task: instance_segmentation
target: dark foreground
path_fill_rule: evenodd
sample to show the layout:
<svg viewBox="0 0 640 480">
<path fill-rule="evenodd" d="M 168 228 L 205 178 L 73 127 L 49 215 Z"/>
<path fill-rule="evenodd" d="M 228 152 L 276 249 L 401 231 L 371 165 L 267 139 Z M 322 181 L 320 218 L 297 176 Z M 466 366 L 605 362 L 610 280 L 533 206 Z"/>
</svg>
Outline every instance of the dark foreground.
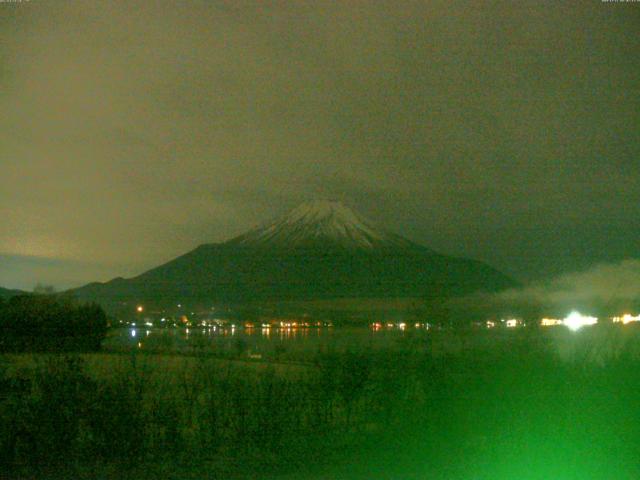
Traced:
<svg viewBox="0 0 640 480">
<path fill-rule="evenodd" d="M 486 333 L 468 333 L 462 342 L 457 333 L 447 340 L 459 347 L 442 349 L 442 340 L 427 335 L 387 350 L 312 353 L 306 366 L 223 361 L 210 358 L 151 355 L 24 355 L 3 357 L 0 373 L 0 471 L 8 478 L 145 478 L 395 479 L 640 479 L 640 359 L 636 356 L 637 331 L 601 327 L 575 334 L 582 344 L 568 346 L 545 332 L 512 331 L 492 340 Z"/>
</svg>

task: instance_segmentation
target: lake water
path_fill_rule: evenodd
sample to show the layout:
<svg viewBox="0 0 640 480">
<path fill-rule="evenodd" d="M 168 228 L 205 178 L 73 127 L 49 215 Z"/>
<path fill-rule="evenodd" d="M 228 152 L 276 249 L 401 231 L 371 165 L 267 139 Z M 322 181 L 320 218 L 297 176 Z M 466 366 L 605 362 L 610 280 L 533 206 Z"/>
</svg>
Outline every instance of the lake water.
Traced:
<svg viewBox="0 0 640 480">
<path fill-rule="evenodd" d="M 563 361 L 605 363 L 611 359 L 615 359 L 621 350 L 636 358 L 640 358 L 640 328 L 601 325 L 594 327 L 586 327 L 576 332 L 562 326 L 545 328 L 534 334 L 521 328 L 442 330 L 427 330 L 423 328 L 372 328 L 368 326 L 355 327 L 263 328 L 222 327 L 186 328 L 123 327 L 112 329 L 103 344 L 107 351 L 128 351 L 203 354 L 242 359 L 288 361 L 310 361 L 316 353 L 341 352 L 372 352 L 382 349 L 393 349 L 419 351 L 428 351 L 435 355 L 444 355 L 490 348 L 511 348 L 511 341 L 518 338 L 527 342 L 544 343 L 549 352 Z"/>
<path fill-rule="evenodd" d="M 425 335 L 427 331 L 417 329 L 403 330 L 398 328 L 378 329 L 364 327 L 276 328 L 231 328 L 167 328 L 123 327 L 112 330 L 103 344 L 106 349 L 119 351 L 136 349 L 144 351 L 166 351 L 184 353 L 202 353 L 237 356 L 245 356 L 253 359 L 280 357 L 292 359 L 299 358 L 303 354 L 319 352 L 355 350 L 368 350 L 401 346 L 407 342 L 417 341 Z"/>
</svg>

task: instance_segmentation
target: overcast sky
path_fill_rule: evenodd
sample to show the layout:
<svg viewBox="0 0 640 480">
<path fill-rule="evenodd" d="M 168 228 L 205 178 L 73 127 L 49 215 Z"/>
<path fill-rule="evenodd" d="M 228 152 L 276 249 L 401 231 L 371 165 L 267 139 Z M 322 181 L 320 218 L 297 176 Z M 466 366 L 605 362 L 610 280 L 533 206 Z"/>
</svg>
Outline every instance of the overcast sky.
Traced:
<svg viewBox="0 0 640 480">
<path fill-rule="evenodd" d="M 585 2 L 380 1 L 98 1 L 33 0 L 0 5 L 0 286 L 30 288 L 38 281 L 64 287 L 136 274 L 204 243 L 222 241 L 307 199 L 336 197 L 374 221 L 441 252 L 483 260 L 523 281 L 542 278 L 640 255 L 640 4 Z"/>
</svg>

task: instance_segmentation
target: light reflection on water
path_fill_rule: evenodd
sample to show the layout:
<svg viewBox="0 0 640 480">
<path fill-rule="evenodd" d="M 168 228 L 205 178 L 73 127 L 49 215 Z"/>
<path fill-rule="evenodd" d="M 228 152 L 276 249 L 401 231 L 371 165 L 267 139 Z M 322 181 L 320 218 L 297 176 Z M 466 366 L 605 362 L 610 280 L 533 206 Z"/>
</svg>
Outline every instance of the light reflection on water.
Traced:
<svg viewBox="0 0 640 480">
<path fill-rule="evenodd" d="M 111 331 L 104 344 L 107 349 L 118 350 L 137 348 L 153 351 L 176 351 L 180 352 L 201 351 L 226 352 L 249 355 L 275 352 L 318 351 L 358 348 L 381 348 L 391 345 L 408 333 L 401 329 L 392 329 L 378 330 L 367 327 L 341 327 L 279 328 L 259 326 L 251 328 L 231 327 L 218 327 L 201 328 L 150 328 L 130 327 Z"/>
<path fill-rule="evenodd" d="M 239 358 L 287 361 L 308 361 L 317 353 L 325 353 L 345 351 L 364 352 L 389 348 L 417 351 L 427 351 L 436 356 L 443 356 L 476 350 L 480 351 L 496 347 L 506 349 L 512 340 L 537 342 L 544 345 L 558 361 L 574 363 L 593 362 L 597 364 L 603 364 L 610 359 L 617 359 L 620 351 L 628 352 L 634 358 L 640 358 L 640 329 L 631 329 L 613 324 L 589 327 L 574 331 L 564 327 L 552 327 L 531 331 L 514 328 L 469 329 L 465 330 L 429 328 L 421 328 L 417 325 L 407 325 L 403 328 L 375 323 L 367 327 L 336 327 L 285 328 L 258 326 L 252 328 L 220 326 L 185 328 L 155 328 L 131 326 L 111 330 L 103 344 L 106 350 L 191 353 L 204 353 Z"/>
</svg>

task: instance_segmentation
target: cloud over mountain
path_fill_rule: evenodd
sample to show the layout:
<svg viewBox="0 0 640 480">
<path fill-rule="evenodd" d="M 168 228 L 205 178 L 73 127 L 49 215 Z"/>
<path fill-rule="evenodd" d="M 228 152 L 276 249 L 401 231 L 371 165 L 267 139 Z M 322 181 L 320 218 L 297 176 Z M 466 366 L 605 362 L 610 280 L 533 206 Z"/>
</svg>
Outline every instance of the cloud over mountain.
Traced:
<svg viewBox="0 0 640 480">
<path fill-rule="evenodd" d="M 519 288 L 513 288 L 492 294 L 481 293 L 452 300 L 450 306 L 459 315 L 467 312 L 479 319 L 485 316 L 522 316 L 534 319 L 544 316 L 563 317 L 573 310 L 604 316 L 618 315 L 626 311 L 640 313 L 640 259 L 627 259 L 620 262 L 599 264 L 586 270 L 559 275 L 548 281 L 535 282 Z"/>
</svg>

